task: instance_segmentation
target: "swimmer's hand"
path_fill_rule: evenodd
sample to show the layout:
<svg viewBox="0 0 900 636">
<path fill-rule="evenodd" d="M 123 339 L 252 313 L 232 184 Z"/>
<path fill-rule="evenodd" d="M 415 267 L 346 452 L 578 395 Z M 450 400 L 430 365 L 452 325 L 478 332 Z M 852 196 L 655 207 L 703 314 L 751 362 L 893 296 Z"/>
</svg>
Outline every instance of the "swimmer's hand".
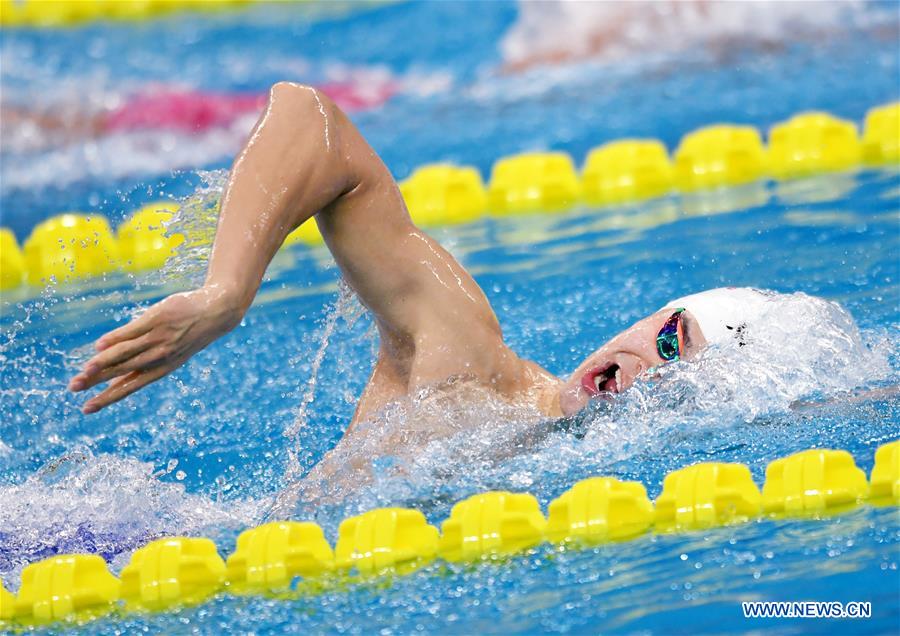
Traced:
<svg viewBox="0 0 900 636">
<path fill-rule="evenodd" d="M 343 114 L 316 89 L 288 83 L 279 83 L 272 87 L 269 103 L 246 144 L 235 160 L 220 203 L 219 222 L 204 286 L 192 292 L 174 295 L 151 307 L 138 319 L 100 338 L 97 343 L 98 353 L 70 383 L 69 389 L 81 392 L 105 381 L 111 384 L 83 406 L 84 413 L 93 413 L 159 379 L 185 362 L 189 357 L 235 326 L 251 304 L 269 263 L 289 232 L 325 209 L 330 211 L 345 192 L 357 191 L 363 168 L 381 164 Z M 361 196 L 359 204 L 371 207 L 371 200 Z M 362 232 L 370 243 L 372 232 Z"/>
<path fill-rule="evenodd" d="M 206 286 L 196 290 L 173 295 L 152 306 L 131 322 L 104 335 L 95 344 L 98 352 L 70 382 L 68 388 L 75 392 L 83 391 L 103 382 L 109 382 L 107 388 L 86 402 L 81 410 L 86 414 L 94 413 L 170 373 L 197 352 L 239 324 L 244 312 L 243 305 L 235 300 L 227 290 L 214 286 Z"/>
</svg>

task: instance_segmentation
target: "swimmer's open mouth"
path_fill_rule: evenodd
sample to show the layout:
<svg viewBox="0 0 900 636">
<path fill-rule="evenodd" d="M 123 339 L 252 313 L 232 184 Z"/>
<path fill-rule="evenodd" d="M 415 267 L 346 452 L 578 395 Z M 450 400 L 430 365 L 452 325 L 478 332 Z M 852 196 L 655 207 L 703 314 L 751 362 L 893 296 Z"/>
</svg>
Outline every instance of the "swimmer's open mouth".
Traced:
<svg viewBox="0 0 900 636">
<path fill-rule="evenodd" d="M 621 371 L 619 365 L 613 363 L 607 366 L 595 368 L 587 372 L 582 379 L 582 386 L 590 396 L 597 396 L 603 393 L 618 393 L 622 384 L 621 379 Z"/>
</svg>

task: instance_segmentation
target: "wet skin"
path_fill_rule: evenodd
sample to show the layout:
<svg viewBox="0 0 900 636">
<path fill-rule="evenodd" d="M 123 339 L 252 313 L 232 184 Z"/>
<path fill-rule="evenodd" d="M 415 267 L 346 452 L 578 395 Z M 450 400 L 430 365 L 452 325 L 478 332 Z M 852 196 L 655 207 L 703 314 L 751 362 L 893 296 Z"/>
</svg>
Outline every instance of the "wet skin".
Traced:
<svg viewBox="0 0 900 636">
<path fill-rule="evenodd" d="M 460 379 L 486 387 L 508 401 L 532 406 L 547 416 L 569 415 L 583 408 L 591 398 L 623 391 L 663 361 L 656 352 L 656 337 L 672 310 L 657 311 L 609 341 L 585 360 L 565 382 L 533 362 L 521 358 L 504 343 L 500 325 L 483 291 L 456 259 L 412 223 L 393 177 L 346 116 L 325 96 L 313 88 L 281 82 L 272 88 L 267 108 L 235 162 L 223 195 L 219 222 L 204 286 L 165 298 L 126 325 L 102 336 L 96 343 L 97 353 L 68 384 L 71 391 L 84 391 L 107 381 L 107 387 L 84 404 L 84 413 L 94 413 L 170 373 L 197 352 L 235 327 L 250 307 L 267 266 L 289 232 L 314 217 L 341 272 L 373 316 L 379 332 L 379 354 L 347 432 L 390 402 L 424 389 Z M 690 359 L 705 343 L 695 320 L 685 311 L 684 322 L 688 337 L 684 357 Z"/>
<path fill-rule="evenodd" d="M 652 369 L 666 363 L 657 351 L 656 338 L 660 330 L 673 313 L 673 309 L 667 307 L 639 321 L 625 331 L 619 334 L 589 356 L 575 370 L 559 391 L 559 403 L 562 413 L 567 416 L 578 412 L 592 399 L 600 399 L 627 389 L 640 379 L 652 373 Z M 681 313 L 684 337 L 680 353 L 683 360 L 692 360 L 707 343 L 695 319 L 689 311 Z"/>
</svg>

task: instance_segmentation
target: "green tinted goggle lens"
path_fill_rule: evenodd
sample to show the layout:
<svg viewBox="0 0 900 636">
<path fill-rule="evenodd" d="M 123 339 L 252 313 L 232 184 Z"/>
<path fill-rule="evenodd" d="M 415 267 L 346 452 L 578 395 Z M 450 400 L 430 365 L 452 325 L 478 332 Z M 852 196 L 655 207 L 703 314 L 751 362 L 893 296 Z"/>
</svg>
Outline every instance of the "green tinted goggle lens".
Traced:
<svg viewBox="0 0 900 636">
<path fill-rule="evenodd" d="M 680 348 L 678 338 L 678 327 L 683 308 L 678 308 L 670 317 L 663 326 L 656 339 L 657 350 L 659 355 L 663 360 L 670 361 L 677 361 L 680 357 Z"/>
</svg>

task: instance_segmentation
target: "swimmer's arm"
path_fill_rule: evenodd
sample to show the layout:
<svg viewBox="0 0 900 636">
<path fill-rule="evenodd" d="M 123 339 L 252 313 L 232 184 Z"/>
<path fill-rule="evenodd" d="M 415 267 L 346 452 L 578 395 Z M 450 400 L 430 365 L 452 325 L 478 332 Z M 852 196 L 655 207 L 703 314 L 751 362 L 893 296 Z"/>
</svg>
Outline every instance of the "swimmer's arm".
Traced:
<svg viewBox="0 0 900 636">
<path fill-rule="evenodd" d="M 219 222 L 204 287 L 221 289 L 226 300 L 241 314 L 247 310 L 256 294 L 268 265 L 289 233 L 359 184 L 352 157 L 357 150 L 349 145 L 343 121 L 338 121 L 337 108 L 314 88 L 281 82 L 273 87 L 268 104 L 244 148 L 234 161 L 228 183 L 223 194 Z"/>
<path fill-rule="evenodd" d="M 288 233 L 355 185 L 342 144 L 341 126 L 333 125 L 332 105 L 314 89 L 290 84 L 277 84 L 271 91 L 269 103 L 241 153 L 236 157 L 222 199 L 219 223 L 204 287 L 165 298 L 128 324 L 101 337 L 96 345 L 99 352 L 70 383 L 70 390 L 81 391 L 109 380 L 110 385 L 82 407 L 89 414 L 117 401 L 174 370 L 201 349 L 237 325 L 254 297 L 266 268 Z"/>
<path fill-rule="evenodd" d="M 502 344 L 498 324 L 481 290 L 455 259 L 413 225 L 389 171 L 342 112 L 315 89 L 284 83 L 274 86 L 267 109 L 233 166 L 223 198 L 219 224 L 204 287 L 165 298 L 128 324 L 101 337 L 97 342 L 98 353 L 68 385 L 72 391 L 82 391 L 109 380 L 109 386 L 82 407 L 89 414 L 121 399 L 174 370 L 201 349 L 237 325 L 255 295 L 266 268 L 287 234 L 315 214 L 325 239 L 344 275 L 365 305 L 373 311 L 382 336 L 382 348 L 397 351 L 396 358 L 427 329 L 443 324 L 446 331 L 459 331 L 449 341 L 470 344 L 474 351 L 484 351 L 485 334 Z"/>
</svg>

